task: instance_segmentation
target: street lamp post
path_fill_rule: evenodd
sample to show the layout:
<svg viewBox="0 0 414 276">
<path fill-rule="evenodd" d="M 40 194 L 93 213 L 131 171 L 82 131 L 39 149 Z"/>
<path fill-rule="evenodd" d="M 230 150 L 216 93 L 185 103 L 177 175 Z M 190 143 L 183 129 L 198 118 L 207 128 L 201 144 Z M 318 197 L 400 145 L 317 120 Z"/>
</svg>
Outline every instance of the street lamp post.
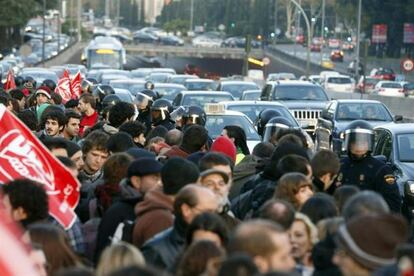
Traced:
<svg viewBox="0 0 414 276">
<path fill-rule="evenodd" d="M 82 39 L 81 28 L 81 18 L 82 4 L 82 0 L 77 0 L 77 27 L 78 33 L 77 38 L 79 43 Z"/>
<path fill-rule="evenodd" d="M 44 68 L 45 66 L 45 39 L 46 21 L 46 0 L 43 0 L 43 26 L 42 43 L 42 62 Z"/>
<path fill-rule="evenodd" d="M 322 0 L 322 10 L 321 27 L 321 39 L 322 39 L 321 44 L 320 59 L 322 63 L 323 57 L 323 50 L 324 42 L 323 44 L 324 39 L 325 17 L 325 0 Z"/>
<path fill-rule="evenodd" d="M 310 24 L 309 20 L 305 12 L 299 3 L 294 0 L 290 0 L 298 9 L 303 16 L 306 24 L 308 34 L 307 43 L 307 49 L 306 68 L 306 76 L 307 78 L 310 74 L 310 54 L 311 38 L 312 36 Z"/>
<path fill-rule="evenodd" d="M 360 55 L 360 36 L 361 18 L 362 0 L 359 0 L 358 3 L 358 18 L 357 25 L 356 44 L 356 55 L 355 72 L 356 80 L 358 80 L 359 74 Z"/>
<path fill-rule="evenodd" d="M 194 0 L 191 0 L 190 11 L 190 32 L 193 32 L 193 26 L 194 10 Z"/>
</svg>

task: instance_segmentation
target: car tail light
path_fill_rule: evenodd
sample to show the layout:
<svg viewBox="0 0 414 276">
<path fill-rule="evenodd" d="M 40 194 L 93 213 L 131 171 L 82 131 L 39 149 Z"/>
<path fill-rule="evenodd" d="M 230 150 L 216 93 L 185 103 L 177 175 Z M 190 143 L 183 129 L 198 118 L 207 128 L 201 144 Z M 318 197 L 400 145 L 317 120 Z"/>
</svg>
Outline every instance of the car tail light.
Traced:
<svg viewBox="0 0 414 276">
<path fill-rule="evenodd" d="M 385 89 L 384 88 L 380 88 L 379 91 L 385 91 Z"/>
<path fill-rule="evenodd" d="M 398 92 L 403 93 L 405 91 L 403 89 L 399 89 Z"/>
</svg>

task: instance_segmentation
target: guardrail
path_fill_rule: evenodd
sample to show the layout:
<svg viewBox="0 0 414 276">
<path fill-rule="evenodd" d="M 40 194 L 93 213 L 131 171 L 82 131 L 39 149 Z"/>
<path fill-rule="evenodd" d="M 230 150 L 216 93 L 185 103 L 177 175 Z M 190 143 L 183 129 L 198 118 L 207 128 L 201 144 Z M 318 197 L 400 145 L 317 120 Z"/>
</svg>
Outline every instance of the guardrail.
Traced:
<svg viewBox="0 0 414 276">
<path fill-rule="evenodd" d="M 273 46 L 270 46 L 266 48 L 267 53 L 273 55 L 273 57 L 279 61 L 300 71 L 304 74 L 306 73 L 306 60 L 302 59 L 303 58 L 293 56 Z M 311 61 L 310 66 L 310 73 L 313 74 L 319 74 L 321 70 L 322 71 L 327 69 L 323 67 L 318 64 L 316 64 Z"/>
<path fill-rule="evenodd" d="M 244 49 L 240 48 L 233 48 L 211 47 L 213 48 L 206 47 L 180 46 L 168 46 L 160 45 L 144 44 L 132 45 L 125 45 L 125 50 L 131 54 L 135 53 L 139 54 L 143 54 L 151 56 L 156 56 L 162 54 L 172 54 L 177 56 L 194 57 L 211 57 L 236 59 L 240 59 L 244 58 L 245 53 Z M 260 49 L 252 49 L 250 55 L 258 57 L 262 57 L 264 52 Z"/>
</svg>

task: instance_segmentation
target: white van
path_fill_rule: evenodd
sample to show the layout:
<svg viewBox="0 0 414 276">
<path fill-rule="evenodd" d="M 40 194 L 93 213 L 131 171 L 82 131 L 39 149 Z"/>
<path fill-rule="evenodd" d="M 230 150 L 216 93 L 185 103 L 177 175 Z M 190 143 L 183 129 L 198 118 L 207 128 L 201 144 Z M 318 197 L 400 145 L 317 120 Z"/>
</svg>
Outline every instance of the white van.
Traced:
<svg viewBox="0 0 414 276">
<path fill-rule="evenodd" d="M 355 83 L 353 79 L 352 80 L 349 76 L 343 75 L 330 75 L 332 76 L 327 76 L 324 81 L 323 84 L 324 89 L 328 92 L 346 92 L 350 93 L 354 92 L 355 87 Z"/>
</svg>

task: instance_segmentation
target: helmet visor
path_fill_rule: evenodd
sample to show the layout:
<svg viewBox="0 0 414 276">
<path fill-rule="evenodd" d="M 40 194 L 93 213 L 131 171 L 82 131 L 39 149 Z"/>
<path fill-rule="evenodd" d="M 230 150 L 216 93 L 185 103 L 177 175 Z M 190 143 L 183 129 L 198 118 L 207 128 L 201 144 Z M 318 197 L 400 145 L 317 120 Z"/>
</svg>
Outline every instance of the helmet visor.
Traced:
<svg viewBox="0 0 414 276">
<path fill-rule="evenodd" d="M 288 126 L 283 124 L 275 123 L 269 123 L 265 126 L 263 138 L 263 142 L 269 142 L 273 144 L 276 144 L 277 141 L 275 139 L 279 130 L 282 129 L 287 129 L 290 127 Z"/>
<path fill-rule="evenodd" d="M 359 129 L 353 129 L 345 131 L 345 136 L 343 146 L 343 151 L 349 151 L 354 154 L 359 155 L 365 154 L 367 152 L 372 152 L 374 147 L 374 131 L 367 129 L 363 129 L 357 128 Z"/>
<path fill-rule="evenodd" d="M 139 92 L 136 95 L 135 100 L 134 102 L 136 103 L 139 109 L 143 109 L 147 108 L 149 103 L 153 101 L 153 99 L 149 96 L 143 93 Z"/>
<path fill-rule="evenodd" d="M 173 121 L 177 121 L 182 119 L 182 118 L 185 113 L 185 108 L 182 106 L 181 106 L 177 108 L 170 114 L 170 116 Z"/>
</svg>

